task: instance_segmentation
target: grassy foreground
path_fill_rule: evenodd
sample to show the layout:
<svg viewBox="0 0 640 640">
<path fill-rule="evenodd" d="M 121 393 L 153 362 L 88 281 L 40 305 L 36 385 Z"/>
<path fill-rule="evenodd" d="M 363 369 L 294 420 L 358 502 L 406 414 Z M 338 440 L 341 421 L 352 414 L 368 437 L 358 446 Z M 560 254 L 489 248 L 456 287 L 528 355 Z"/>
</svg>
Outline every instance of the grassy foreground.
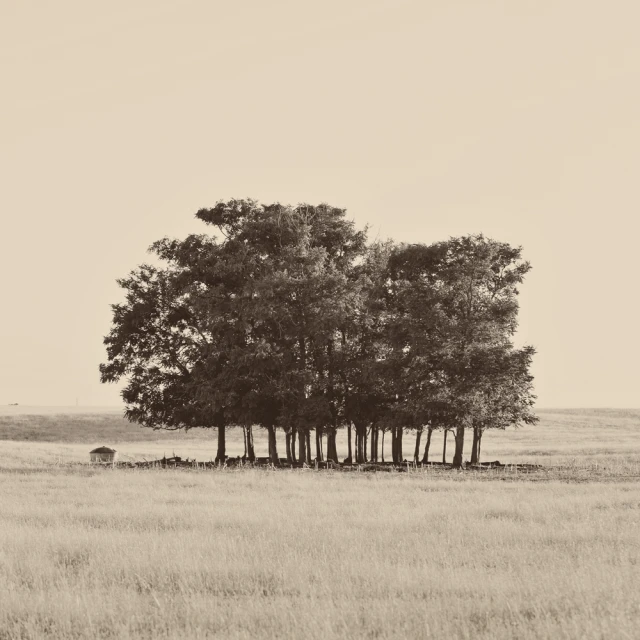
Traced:
<svg viewBox="0 0 640 640">
<path fill-rule="evenodd" d="M 637 638 L 640 619 L 640 447 L 636 444 L 638 415 L 569 412 L 545 418 L 535 430 L 504 435 L 498 457 L 486 447 L 487 457 L 547 462 L 552 471 L 531 476 L 456 472 L 369 474 L 328 472 L 247 470 L 199 471 L 101 469 L 77 462 L 86 459 L 87 445 L 70 442 L 21 442 L 14 438 L 0 443 L 6 457 L 0 468 L 0 638 L 317 638 Z M 163 441 L 121 444 L 119 450 L 168 446 Z M 180 444 L 200 449 L 205 443 L 197 438 Z M 574 436 L 582 424 L 583 442 Z"/>
</svg>

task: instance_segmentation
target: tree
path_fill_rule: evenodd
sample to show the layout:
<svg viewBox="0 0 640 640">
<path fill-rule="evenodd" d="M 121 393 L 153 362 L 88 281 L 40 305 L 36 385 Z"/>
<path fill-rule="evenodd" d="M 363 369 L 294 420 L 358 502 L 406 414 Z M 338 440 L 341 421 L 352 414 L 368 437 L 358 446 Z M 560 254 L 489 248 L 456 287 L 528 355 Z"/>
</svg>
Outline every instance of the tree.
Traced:
<svg viewBox="0 0 640 640">
<path fill-rule="evenodd" d="M 428 422 L 429 406 L 438 405 L 438 419 L 445 429 L 455 425 L 455 441 L 454 466 L 462 466 L 465 429 L 472 423 L 479 390 L 510 384 L 508 376 L 495 376 L 496 351 L 511 349 L 511 339 L 517 327 L 517 287 L 531 267 L 521 259 L 521 250 L 477 235 L 455 238 L 429 246 L 411 245 L 398 248 L 389 260 L 389 287 L 394 313 L 391 335 L 397 351 L 401 350 L 406 359 L 403 381 L 413 412 Z M 513 405 L 529 402 L 530 396 L 526 386 L 515 385 L 513 393 L 501 396 Z"/>
<path fill-rule="evenodd" d="M 343 398 L 338 381 L 339 376 L 341 336 L 345 326 L 358 312 L 360 286 L 356 264 L 366 252 L 366 233 L 355 229 L 354 223 L 345 219 L 345 211 L 327 205 L 287 207 L 278 204 L 262 206 L 252 201 L 232 201 L 198 212 L 197 216 L 220 230 L 227 242 L 255 255 L 261 270 L 251 280 L 252 293 L 243 297 L 246 302 L 241 314 L 252 343 L 260 343 L 274 358 L 277 353 L 285 365 L 280 371 L 279 383 L 268 392 L 278 403 L 278 425 L 286 432 L 288 459 L 292 461 L 295 454 L 292 447 L 297 437 L 299 462 L 311 462 L 310 430 L 316 431 L 316 457 L 322 459 L 322 434 L 327 433 L 327 456 L 337 461 L 335 438 L 342 411 Z"/>
<path fill-rule="evenodd" d="M 341 391 L 343 398 L 343 420 L 348 430 L 348 462 L 364 463 L 367 459 L 366 443 L 368 432 L 371 438 L 371 460 L 377 459 L 379 432 L 383 417 L 388 408 L 389 394 L 386 383 L 390 372 L 388 364 L 388 345 L 385 339 L 386 303 L 384 295 L 386 265 L 394 244 L 388 241 L 372 243 L 354 272 L 357 285 L 358 300 L 351 313 L 345 316 L 336 343 L 336 351 L 339 355 L 339 371 Z M 352 424 L 355 432 L 355 451 L 351 445 Z"/>
<path fill-rule="evenodd" d="M 217 459 L 225 458 L 225 428 L 228 418 L 217 391 L 210 386 L 210 380 L 223 371 L 225 364 L 225 354 L 231 335 L 220 304 L 224 296 L 204 301 L 197 291 L 197 281 L 184 278 L 184 270 L 174 263 L 163 269 L 144 264 L 119 283 L 126 292 L 126 303 L 113 305 L 113 327 L 104 341 L 107 347 L 108 362 L 100 365 L 101 381 L 110 382 L 126 377 L 128 382 L 121 395 L 126 404 L 126 416 L 129 420 L 151 428 L 186 429 L 197 427 L 217 428 L 219 436 Z M 163 258 L 163 246 L 155 245 L 152 250 Z M 211 309 L 215 309 L 215 323 L 210 323 Z M 204 243 L 193 242 L 199 249 Z M 210 243 L 207 250 L 216 249 Z"/>
<path fill-rule="evenodd" d="M 147 267 L 121 283 L 127 290 L 127 305 L 114 305 L 114 325 L 107 339 L 108 363 L 100 367 L 104 382 L 130 376 L 124 394 L 129 418 L 149 426 L 168 428 L 217 426 L 220 443 L 218 457 L 224 458 L 224 426 L 241 424 L 248 431 L 253 423 L 268 429 L 271 460 L 277 465 L 276 427 L 298 436 L 300 462 L 310 462 L 310 429 L 328 432 L 328 455 L 336 459 L 335 434 L 343 401 L 336 384 L 337 364 L 334 347 L 348 318 L 356 313 L 359 283 L 353 266 L 366 250 L 366 232 L 356 230 L 343 211 L 326 205 L 285 207 L 278 204 L 263 206 L 251 200 L 234 200 L 198 211 L 197 217 L 215 228 L 220 236 L 192 235 L 182 241 L 165 239 L 153 244 L 152 251 L 168 265 L 163 269 Z M 321 456 L 321 437 L 317 438 L 317 456 Z"/>
<path fill-rule="evenodd" d="M 535 422 L 530 367 L 533 348 L 515 349 L 511 340 L 517 325 L 517 287 L 529 269 L 516 248 L 478 236 L 468 236 L 426 246 L 366 242 L 366 230 L 357 230 L 343 210 L 327 205 L 262 205 L 252 200 L 231 200 L 197 212 L 196 217 L 214 229 L 212 234 L 191 235 L 183 240 L 162 239 L 150 247 L 163 266 L 143 265 L 119 282 L 127 294 L 124 303 L 113 306 L 113 327 L 106 338 L 107 362 L 100 367 L 102 382 L 128 379 L 123 394 L 128 419 L 153 428 L 216 428 L 218 435 L 218 460 L 226 459 L 226 428 L 242 426 L 247 458 L 254 459 L 252 427 L 257 424 L 268 431 L 270 461 L 279 465 L 277 430 L 285 433 L 287 462 L 299 464 L 312 462 L 311 432 L 315 432 L 315 458 L 337 461 L 336 431 L 346 425 L 349 436 L 349 461 L 378 460 L 379 432 L 391 432 L 393 462 L 403 462 L 403 433 L 416 432 L 413 460 L 419 462 L 422 433 L 428 430 L 423 460 L 427 462 L 433 429 L 455 432 L 454 466 L 462 465 L 465 429 L 474 428 L 472 460 L 478 461 L 482 434 L 488 428 Z M 352 450 L 351 425 L 356 435 Z"/>
<path fill-rule="evenodd" d="M 505 429 L 509 426 L 531 425 L 537 423 L 538 419 L 533 412 L 535 397 L 533 393 L 533 378 L 528 371 L 535 351 L 531 346 L 520 349 L 508 347 L 495 350 L 493 360 L 490 364 L 489 370 L 484 372 L 483 385 L 478 387 L 474 398 L 472 414 L 473 440 L 470 463 L 479 463 L 482 435 L 486 429 Z"/>
</svg>

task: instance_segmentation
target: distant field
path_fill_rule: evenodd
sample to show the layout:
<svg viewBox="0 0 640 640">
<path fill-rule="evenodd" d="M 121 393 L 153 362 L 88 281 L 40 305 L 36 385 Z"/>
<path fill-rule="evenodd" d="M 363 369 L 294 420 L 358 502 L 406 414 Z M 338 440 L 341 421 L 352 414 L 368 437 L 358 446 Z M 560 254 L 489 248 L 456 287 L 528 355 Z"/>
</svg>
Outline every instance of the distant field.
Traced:
<svg viewBox="0 0 640 640">
<path fill-rule="evenodd" d="M 39 415 L 84 414 L 82 415 L 95 414 L 103 414 L 122 415 L 123 411 L 122 407 L 106 406 L 94 406 L 90 407 L 74 406 L 53 406 L 31 405 L 0 405 L 0 416 Z"/>
<path fill-rule="evenodd" d="M 216 455 L 216 432 L 204 429 L 194 429 L 187 432 L 152 430 L 130 423 L 122 417 L 121 410 L 90 414 L 69 413 L 57 414 L 46 412 L 40 414 L 0 415 L 0 441 L 11 441 L 15 444 L 1 444 L 5 452 L 5 466 L 12 458 L 11 451 L 20 451 L 19 458 L 26 463 L 30 457 L 39 460 L 48 453 L 63 461 L 86 462 L 90 448 L 102 445 L 114 446 L 122 454 L 138 459 L 151 456 L 176 453 L 181 456 L 207 460 Z M 504 431 L 487 431 L 483 439 L 482 455 L 484 460 L 499 460 L 503 462 L 529 462 L 549 464 L 575 458 L 595 458 L 633 453 L 640 454 L 640 410 L 619 410 L 556 409 L 538 411 L 541 421 L 537 426 Z M 243 455 L 242 430 L 230 429 L 227 447 L 229 456 Z M 254 434 L 257 455 L 267 455 L 266 432 L 256 427 Z M 442 459 L 442 434 L 435 432 L 431 448 L 431 459 Z M 404 455 L 408 460 L 413 456 L 414 435 L 405 434 Z M 338 451 L 341 458 L 347 455 L 346 430 L 338 433 Z M 284 456 L 284 436 L 279 434 L 280 453 Z M 454 451 L 450 438 L 447 458 L 450 462 Z M 385 451 L 390 456 L 390 442 L 386 442 Z M 53 447 L 43 443 L 58 445 Z"/>
<path fill-rule="evenodd" d="M 215 455 L 215 434 L 204 431 L 171 434 L 142 430 L 115 415 L 1 416 L 0 426 L 0 640 L 54 638 L 69 640 L 96 638 L 332 638 L 597 639 L 639 638 L 640 614 L 640 411 L 542 410 L 538 427 L 485 435 L 484 459 L 543 463 L 547 470 L 532 474 L 423 471 L 381 474 L 262 470 L 142 470 L 97 468 L 87 464 L 89 447 L 112 443 L 122 454 L 137 457 L 176 453 L 205 459 Z M 230 437 L 230 453 L 242 453 L 239 433 Z M 256 447 L 266 454 L 264 435 L 257 432 Z M 410 457 L 413 441 L 407 437 L 405 455 Z M 438 458 L 441 440 L 434 440 L 433 453 Z"/>
</svg>

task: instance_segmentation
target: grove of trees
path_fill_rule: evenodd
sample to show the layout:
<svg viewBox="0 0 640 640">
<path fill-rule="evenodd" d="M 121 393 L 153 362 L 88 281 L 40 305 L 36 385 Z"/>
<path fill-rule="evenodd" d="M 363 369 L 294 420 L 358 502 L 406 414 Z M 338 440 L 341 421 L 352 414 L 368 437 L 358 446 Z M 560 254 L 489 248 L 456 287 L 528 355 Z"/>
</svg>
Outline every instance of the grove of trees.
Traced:
<svg viewBox="0 0 640 640">
<path fill-rule="evenodd" d="M 252 200 L 231 200 L 197 212 L 196 217 L 214 229 L 212 234 L 189 235 L 185 240 L 163 239 L 151 245 L 156 264 L 143 264 L 119 282 L 126 295 L 124 303 L 113 305 L 113 325 L 106 339 L 107 362 L 99 366 L 102 382 L 127 381 L 122 394 L 128 419 L 148 427 L 167 429 L 213 428 L 218 434 L 218 461 L 226 458 L 225 436 L 229 428 L 243 429 L 246 458 L 254 460 L 253 430 L 260 427 L 268 432 L 269 458 L 280 465 L 283 445 L 287 462 L 338 461 L 336 434 L 346 429 L 349 462 L 379 461 L 390 440 L 391 461 L 429 462 L 431 437 L 435 429 L 450 434 L 454 466 L 463 466 L 465 444 L 471 447 L 470 462 L 479 462 L 484 431 L 534 423 L 532 377 L 529 371 L 535 349 L 514 347 L 518 311 L 518 287 L 531 266 L 521 258 L 521 249 L 474 234 L 429 245 L 368 241 L 366 231 L 357 229 L 344 210 L 326 205 L 262 205 Z M 403 447 L 403 435 L 415 433 L 415 446 L 408 456 Z"/>
</svg>

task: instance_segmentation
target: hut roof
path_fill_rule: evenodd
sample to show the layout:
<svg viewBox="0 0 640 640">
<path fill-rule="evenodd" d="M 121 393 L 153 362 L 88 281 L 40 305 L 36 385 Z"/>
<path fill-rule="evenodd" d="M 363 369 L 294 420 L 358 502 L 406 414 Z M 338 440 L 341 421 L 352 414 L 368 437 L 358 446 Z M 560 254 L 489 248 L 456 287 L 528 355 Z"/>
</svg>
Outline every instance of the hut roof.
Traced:
<svg viewBox="0 0 640 640">
<path fill-rule="evenodd" d="M 104 446 L 95 449 L 90 452 L 91 453 L 98 453 L 96 454 L 105 453 L 116 453 L 116 450 Z"/>
</svg>

